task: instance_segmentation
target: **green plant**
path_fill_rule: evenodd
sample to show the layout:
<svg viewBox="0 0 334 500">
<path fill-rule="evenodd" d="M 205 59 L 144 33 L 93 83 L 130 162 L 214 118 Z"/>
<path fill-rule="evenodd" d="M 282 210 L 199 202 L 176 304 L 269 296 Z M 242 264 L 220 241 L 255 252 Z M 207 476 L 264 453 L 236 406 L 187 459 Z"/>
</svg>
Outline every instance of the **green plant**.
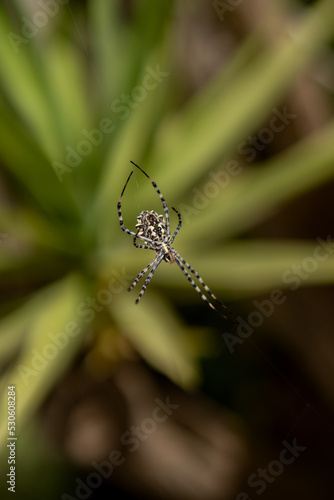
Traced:
<svg viewBox="0 0 334 500">
<path fill-rule="evenodd" d="M 117 2 L 88 1 L 86 18 L 80 8 L 58 4 L 58 12 L 45 28 L 18 45 L 18 39 L 8 34 L 22 31 L 22 16 L 30 17 L 23 2 L 17 0 L 12 10 L 2 5 L 0 9 L 1 107 L 1 156 L 9 203 L 2 202 L 0 210 L 0 232 L 9 235 L 0 242 L 0 267 L 5 298 L 0 322 L 1 410 L 6 406 L 7 385 L 15 385 L 19 394 L 17 413 L 21 431 L 83 346 L 89 332 L 98 333 L 112 323 L 118 336 L 124 335 L 148 362 L 182 386 L 191 387 L 199 381 L 198 360 L 206 345 L 202 338 L 189 331 L 172 304 L 156 286 L 177 288 L 177 301 L 183 301 L 179 290 L 193 301 L 200 301 L 187 282 L 167 265 L 161 267 L 140 305 L 134 306 L 134 295 L 126 293 L 127 284 L 148 261 L 147 253 L 136 250 L 119 228 L 116 204 L 133 160 L 144 168 L 163 190 L 169 205 L 184 208 L 186 219 L 177 242 L 177 250 L 198 269 L 211 288 L 223 298 L 249 297 L 282 286 L 281 274 L 294 263 L 310 255 L 314 247 L 313 242 L 237 239 L 238 235 L 266 218 L 288 200 L 334 177 L 334 125 L 331 121 L 317 133 L 264 163 L 247 168 L 232 176 L 203 209 L 193 208 L 193 187 L 203 193 L 212 173 L 221 172 L 247 134 L 257 129 L 282 97 L 289 84 L 329 41 L 334 31 L 334 12 L 331 0 L 321 0 L 303 15 L 291 39 L 283 35 L 276 43 L 261 50 L 260 36 L 256 33 L 242 43 L 226 67 L 176 112 L 176 67 L 172 58 L 173 34 L 171 27 L 172 2 L 137 2 L 130 19 L 122 22 Z M 124 201 L 125 216 L 131 223 L 143 208 L 150 209 L 157 203 L 150 185 L 137 177 Z M 307 284 L 333 282 L 334 259 L 330 257 L 319 264 Z M 38 356 L 50 342 L 54 346 L 46 363 Z M 2 418 L 0 432 L 1 442 L 7 435 L 6 423 Z M 58 347 L 53 338 L 59 333 L 65 347 Z M 122 101 L 122 95 L 131 93 L 131 104 Z M 98 311 L 86 297 L 98 300 Z M 145 91 L 133 91 L 140 85 Z"/>
</svg>

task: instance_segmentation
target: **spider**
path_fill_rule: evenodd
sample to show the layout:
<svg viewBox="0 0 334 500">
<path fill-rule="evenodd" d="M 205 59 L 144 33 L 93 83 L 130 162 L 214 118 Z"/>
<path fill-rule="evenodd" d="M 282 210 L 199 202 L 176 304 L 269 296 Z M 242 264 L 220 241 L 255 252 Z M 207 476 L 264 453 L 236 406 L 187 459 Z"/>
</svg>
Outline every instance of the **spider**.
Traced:
<svg viewBox="0 0 334 500">
<path fill-rule="evenodd" d="M 146 273 L 150 271 L 135 302 L 137 304 L 143 295 L 155 272 L 162 261 L 172 264 L 176 262 L 182 272 L 190 283 L 205 302 L 214 310 L 227 320 L 228 318 L 223 314 L 211 303 L 198 286 L 187 271 L 188 270 L 196 277 L 205 290 L 217 303 L 222 308 L 227 310 L 226 306 L 219 301 L 194 268 L 188 262 L 184 260 L 176 250 L 171 246 L 181 227 L 182 223 L 181 215 L 173 206 L 172 208 L 178 217 L 178 224 L 172 236 L 171 237 L 170 230 L 169 214 L 167 204 L 156 183 L 150 178 L 146 172 L 133 162 L 130 162 L 141 171 L 150 181 L 160 198 L 162 203 L 165 216 L 157 214 L 154 210 L 148 211 L 142 211 L 137 218 L 136 232 L 131 231 L 124 226 L 121 205 L 123 195 L 131 177 L 134 171 L 132 170 L 123 188 L 117 205 L 119 221 L 122 230 L 133 237 L 133 243 L 136 248 L 149 249 L 154 250 L 156 254 L 152 261 L 138 274 L 129 287 L 128 291 L 132 290 Z M 145 243 L 143 244 L 137 244 L 137 238 Z"/>
</svg>

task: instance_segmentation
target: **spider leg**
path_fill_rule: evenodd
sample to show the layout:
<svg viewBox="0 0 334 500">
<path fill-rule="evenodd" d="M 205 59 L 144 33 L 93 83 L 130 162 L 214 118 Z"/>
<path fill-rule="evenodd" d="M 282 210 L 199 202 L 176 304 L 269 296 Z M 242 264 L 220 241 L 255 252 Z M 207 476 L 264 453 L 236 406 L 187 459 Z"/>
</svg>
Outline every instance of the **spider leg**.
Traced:
<svg viewBox="0 0 334 500">
<path fill-rule="evenodd" d="M 132 170 L 124 186 L 117 204 L 118 216 L 120 225 L 122 230 L 126 233 L 130 235 L 135 237 L 134 242 L 136 238 L 138 238 L 145 242 L 150 242 L 150 240 L 149 239 L 139 235 L 135 232 L 131 231 L 124 226 L 123 218 L 121 208 L 121 204 L 123 195 L 129 181 L 133 173 L 133 170 Z M 143 246 L 139 246 L 142 248 L 148 248 L 150 247 Z"/>
<path fill-rule="evenodd" d="M 160 255 L 155 257 L 156 262 L 153 267 L 145 281 L 141 290 L 136 300 L 135 301 L 136 305 L 138 303 L 144 293 L 154 274 L 157 268 L 162 261 L 163 257 L 163 255 Z"/>
<path fill-rule="evenodd" d="M 135 233 L 127 229 L 124 225 L 122 213 L 121 208 L 121 203 L 124 192 L 133 173 L 133 170 L 132 170 L 128 177 L 128 178 L 124 186 L 120 196 L 119 200 L 117 204 L 118 216 L 120 225 L 122 230 L 128 234 L 134 236 L 135 236 Z"/>
<path fill-rule="evenodd" d="M 210 307 L 221 315 L 224 319 L 228 320 L 227 316 L 221 313 L 207 298 L 202 292 L 195 282 L 191 277 L 187 271 L 184 266 L 186 266 L 196 277 L 210 296 L 215 300 L 216 300 L 219 305 L 224 308 L 227 309 L 225 305 L 220 302 L 205 283 L 196 271 L 174 250 L 175 260 L 183 273 L 187 279 L 201 297 Z"/>
<path fill-rule="evenodd" d="M 173 242 L 176 236 L 181 228 L 182 224 L 182 220 L 181 215 L 173 206 L 172 208 L 176 213 L 178 216 L 178 218 L 179 222 L 177 227 L 169 243 L 171 245 Z"/>
<path fill-rule="evenodd" d="M 192 272 L 199 281 L 210 296 L 215 300 L 223 307 L 226 309 L 228 308 L 223 304 L 221 303 L 220 302 L 203 280 L 193 267 L 187 262 L 174 250 L 176 254 L 176 256 L 182 263 L 185 266 Z"/>
<path fill-rule="evenodd" d="M 136 239 L 141 237 L 139 236 L 138 235 L 139 229 L 138 229 L 134 237 L 133 242 L 133 243 L 136 248 L 149 249 L 153 249 L 150 246 L 142 245 L 136 243 Z M 150 241 L 149 239 L 148 241 Z"/>
<path fill-rule="evenodd" d="M 165 215 L 166 221 L 168 237 L 170 234 L 170 229 L 169 216 L 167 204 L 165 200 L 156 183 L 150 178 L 146 172 L 142 170 L 139 166 L 132 161 L 130 162 L 134 165 L 148 178 L 158 194 L 161 200 L 163 207 Z"/>
<path fill-rule="evenodd" d="M 157 262 L 158 258 L 156 255 L 153 260 L 142 270 L 132 282 L 128 289 L 128 291 L 132 290 L 136 285 L 142 276 Z"/>
</svg>

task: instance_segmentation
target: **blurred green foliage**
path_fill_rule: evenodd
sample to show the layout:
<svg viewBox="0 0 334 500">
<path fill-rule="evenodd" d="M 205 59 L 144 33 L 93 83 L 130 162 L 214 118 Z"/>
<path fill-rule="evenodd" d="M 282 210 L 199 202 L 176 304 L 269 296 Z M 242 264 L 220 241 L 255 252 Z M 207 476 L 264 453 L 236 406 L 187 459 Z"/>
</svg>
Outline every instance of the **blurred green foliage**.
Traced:
<svg viewBox="0 0 334 500">
<path fill-rule="evenodd" d="M 0 124 L 1 137 L 0 156 L 7 193 L 0 205 L 0 231 L 5 235 L 0 244 L 1 287 L 3 294 L 0 325 L 1 412 L 6 404 L 6 386 L 15 384 L 19 395 L 17 416 L 21 430 L 83 346 L 91 332 L 96 334 L 112 324 L 118 336 L 126 336 L 143 358 L 180 385 L 191 387 L 199 381 L 198 360 L 208 347 L 202 336 L 190 331 L 176 311 L 175 303 L 190 300 L 198 304 L 201 300 L 178 270 L 162 264 L 139 305 L 133 305 L 137 292 L 125 293 L 132 278 L 148 263 L 152 253 L 134 249 L 131 239 L 120 230 L 116 204 L 134 160 L 157 182 L 169 205 L 185 207 L 184 225 L 174 245 L 183 257 L 191 263 L 221 299 L 248 297 L 283 286 L 281 273 L 313 252 L 315 242 L 236 239 L 239 235 L 267 218 L 284 203 L 334 177 L 334 122 L 329 122 L 322 130 L 259 166 L 255 164 L 230 179 L 202 210 L 193 210 L 194 186 L 203 193 L 212 173 L 222 171 L 246 136 L 257 129 L 280 102 L 290 83 L 329 42 L 334 33 L 334 8 L 331 0 L 318 1 L 301 16 L 291 38 L 285 35 L 263 50 L 258 32 L 243 40 L 226 66 L 202 89 L 180 106 L 177 68 L 173 56 L 173 2 L 134 1 L 131 17 L 123 14 L 118 1 L 90 0 L 85 11 L 81 4 L 58 4 L 58 12 L 30 37 L 24 36 L 22 16 L 29 20 L 33 14 L 27 2 L 17 0 L 0 6 L 1 113 Z M 133 230 L 136 216 L 144 209 L 162 209 L 151 184 L 136 171 L 123 199 L 125 225 Z M 77 329 L 65 347 L 55 347 L 45 365 L 33 370 L 33 361 L 51 341 L 50 335 L 65 331 L 74 322 Z M 320 263 L 306 284 L 333 282 L 334 257 Z M 99 310 L 87 306 L 87 297 L 100 298 Z M 175 304 L 162 293 L 165 286 L 173 287 Z M 101 306 L 106 288 L 113 297 Z M 131 104 L 121 103 L 124 93 L 132 96 Z M 2 418 L 0 436 L 6 437 L 6 423 Z M 176 217 L 171 214 L 172 227 L 176 226 Z"/>
</svg>

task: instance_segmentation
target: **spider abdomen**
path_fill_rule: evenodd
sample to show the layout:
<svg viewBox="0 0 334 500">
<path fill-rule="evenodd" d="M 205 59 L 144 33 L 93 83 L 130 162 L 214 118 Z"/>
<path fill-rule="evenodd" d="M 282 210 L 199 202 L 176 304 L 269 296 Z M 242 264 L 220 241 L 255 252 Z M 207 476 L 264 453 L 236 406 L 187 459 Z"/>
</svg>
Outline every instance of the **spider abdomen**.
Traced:
<svg viewBox="0 0 334 500">
<path fill-rule="evenodd" d="M 138 236 L 142 236 L 151 240 L 152 241 L 164 241 L 168 234 L 166 224 L 163 215 L 158 215 L 156 211 L 142 211 L 137 218 L 137 222 L 136 227 L 138 230 Z"/>
</svg>

